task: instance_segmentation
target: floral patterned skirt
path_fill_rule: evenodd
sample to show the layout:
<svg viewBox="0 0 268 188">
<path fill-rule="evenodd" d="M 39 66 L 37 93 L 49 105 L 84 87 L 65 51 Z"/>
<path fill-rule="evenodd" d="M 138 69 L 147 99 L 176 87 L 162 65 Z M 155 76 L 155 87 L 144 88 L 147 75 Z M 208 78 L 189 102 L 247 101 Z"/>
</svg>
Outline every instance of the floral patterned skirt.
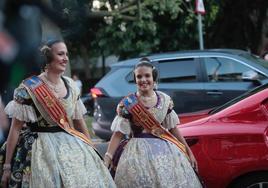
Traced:
<svg viewBox="0 0 268 188">
<path fill-rule="evenodd" d="M 173 144 L 158 138 L 132 138 L 128 143 L 125 148 L 122 154 L 118 164 L 117 169 L 115 176 L 115 182 L 118 188 L 132 187 L 147 188 L 151 187 L 156 188 L 198 188 L 202 187 L 197 176 L 191 166 L 188 160 L 182 152 Z"/>
</svg>

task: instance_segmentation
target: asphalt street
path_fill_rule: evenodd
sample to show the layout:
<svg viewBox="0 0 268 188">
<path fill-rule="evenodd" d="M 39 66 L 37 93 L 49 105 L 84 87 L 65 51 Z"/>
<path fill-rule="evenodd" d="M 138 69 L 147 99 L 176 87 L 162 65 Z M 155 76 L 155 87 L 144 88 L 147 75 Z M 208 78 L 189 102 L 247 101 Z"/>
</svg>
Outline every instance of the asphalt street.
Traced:
<svg viewBox="0 0 268 188">
<path fill-rule="evenodd" d="M 102 156 L 103 158 L 104 156 L 104 155 L 107 150 L 108 144 L 110 142 L 105 142 L 101 140 L 93 140 L 94 143 L 96 148 L 98 151 Z"/>
</svg>

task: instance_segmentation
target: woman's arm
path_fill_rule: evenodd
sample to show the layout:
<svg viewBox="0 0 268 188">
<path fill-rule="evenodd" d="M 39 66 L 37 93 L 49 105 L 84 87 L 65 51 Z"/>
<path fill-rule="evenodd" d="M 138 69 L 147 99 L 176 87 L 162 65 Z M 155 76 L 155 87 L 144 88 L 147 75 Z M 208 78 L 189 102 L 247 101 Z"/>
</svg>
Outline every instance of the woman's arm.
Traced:
<svg viewBox="0 0 268 188">
<path fill-rule="evenodd" d="M 6 144 L 6 155 L 5 164 L 10 164 L 16 145 L 17 144 L 20 132 L 23 126 L 24 122 L 19 120 L 13 117 L 11 127 L 9 133 Z"/>
<path fill-rule="evenodd" d="M 75 119 L 74 121 L 73 119 L 74 128 L 85 135 L 86 137 L 90 139 L 90 137 L 86 124 L 84 119 Z"/>
<path fill-rule="evenodd" d="M 181 134 L 178 128 L 179 127 L 175 127 L 171 129 L 170 130 L 170 131 L 179 141 L 185 145 L 187 153 L 189 156 L 192 167 L 196 170 L 198 170 L 197 162 L 190 148 L 184 138 Z"/>
<path fill-rule="evenodd" d="M 186 146 L 187 151 L 188 153 L 188 149 L 189 147 L 183 136 L 181 134 L 178 128 L 177 127 L 173 127 L 175 128 L 170 129 L 170 132 L 182 143 Z"/>
<path fill-rule="evenodd" d="M 7 140 L 6 145 L 6 157 L 3 170 L 5 170 L 4 171 L 1 182 L 3 187 L 7 187 L 7 184 L 9 180 L 11 171 L 11 165 L 12 157 L 14 153 L 15 148 L 18 141 L 19 135 L 24 123 L 23 121 L 18 120 L 15 118 L 13 118 L 12 121 L 11 126 Z"/>
<path fill-rule="evenodd" d="M 109 143 L 107 151 L 104 157 L 104 161 L 106 166 L 109 167 L 110 164 L 113 156 L 122 139 L 124 135 L 124 134 L 120 132 L 114 132 Z"/>
<path fill-rule="evenodd" d="M 1 95 L 0 98 L 0 120 L 1 124 L 0 122 L 0 128 L 3 128 L 1 129 L 6 130 L 8 127 L 8 120 L 6 115 L 4 111 L 4 107 L 1 101 Z"/>
</svg>

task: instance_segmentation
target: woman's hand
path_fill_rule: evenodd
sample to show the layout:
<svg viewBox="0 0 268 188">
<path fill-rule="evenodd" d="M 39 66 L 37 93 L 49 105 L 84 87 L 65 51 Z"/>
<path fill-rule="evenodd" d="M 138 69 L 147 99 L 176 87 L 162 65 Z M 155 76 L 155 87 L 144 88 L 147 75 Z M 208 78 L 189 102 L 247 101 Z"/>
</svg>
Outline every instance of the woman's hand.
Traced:
<svg viewBox="0 0 268 188">
<path fill-rule="evenodd" d="M 124 135 L 125 134 L 121 134 L 123 133 L 116 131 L 118 132 L 114 132 L 110 140 L 110 142 L 108 146 L 107 152 L 105 153 L 104 160 L 105 166 L 109 168 L 112 162 L 112 159 L 114 154 L 120 143 L 120 142 L 122 139 Z"/>
<path fill-rule="evenodd" d="M 9 181 L 11 176 L 11 170 L 4 170 L 3 173 L 1 181 L 1 184 L 3 188 L 7 188 L 8 186 Z"/>
<path fill-rule="evenodd" d="M 192 152 L 190 152 L 192 151 L 188 152 L 189 158 L 191 165 L 196 172 L 198 172 L 198 165 L 196 160 Z"/>
<path fill-rule="evenodd" d="M 197 162 L 190 148 L 184 138 L 181 134 L 178 128 L 179 127 L 175 127 L 170 130 L 170 131 L 179 141 L 185 145 L 187 153 L 189 157 L 189 162 L 190 160 L 191 166 L 195 169 L 193 170 L 198 171 L 198 167 Z"/>
<path fill-rule="evenodd" d="M 112 158 L 111 154 L 107 153 L 105 153 L 104 159 L 104 163 L 107 168 L 109 168 L 111 164 L 112 160 Z"/>
</svg>

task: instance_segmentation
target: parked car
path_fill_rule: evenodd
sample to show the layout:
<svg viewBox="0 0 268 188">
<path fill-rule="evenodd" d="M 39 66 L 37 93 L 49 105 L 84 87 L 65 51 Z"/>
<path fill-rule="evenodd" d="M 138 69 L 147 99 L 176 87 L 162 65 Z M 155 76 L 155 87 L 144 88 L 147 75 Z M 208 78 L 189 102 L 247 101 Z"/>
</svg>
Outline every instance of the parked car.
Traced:
<svg viewBox="0 0 268 188">
<path fill-rule="evenodd" d="M 198 119 L 184 124 L 178 125 L 182 134 L 191 148 L 197 160 L 200 175 L 208 188 L 263 188 L 268 187 L 268 83 L 261 86 L 234 99 L 220 107 L 209 110 L 196 113 L 184 114 L 179 117 L 184 121 Z M 197 117 L 204 117 L 200 119 Z"/>
<path fill-rule="evenodd" d="M 212 49 L 210 50 L 195 50 L 170 53 L 157 54 L 148 56 L 152 63 L 159 70 L 158 89 L 168 94 L 174 99 L 175 109 L 176 113 L 191 112 L 206 109 L 221 105 L 247 91 L 267 81 L 268 75 L 268 63 L 245 51 L 240 50 L 220 49 Z M 110 129 L 111 123 L 115 115 L 117 104 L 123 97 L 131 92 L 135 92 L 136 88 L 133 78 L 133 68 L 140 58 L 136 58 L 117 63 L 111 66 L 111 69 L 91 90 L 92 95 L 94 95 L 94 113 L 93 128 L 97 136 L 104 139 L 109 140 L 111 133 Z"/>
<path fill-rule="evenodd" d="M 87 110 L 87 115 L 91 116 L 93 115 L 94 103 L 94 102 L 91 92 L 86 94 L 85 94 L 81 96 L 81 99 Z"/>
<path fill-rule="evenodd" d="M 209 108 L 211 109 L 207 109 L 199 111 L 187 113 L 183 113 L 179 114 L 180 124 L 182 124 L 190 122 L 206 117 L 210 115 L 210 111 L 211 112 L 215 109 L 213 108 Z M 215 108 L 217 108 L 216 106 Z"/>
</svg>

